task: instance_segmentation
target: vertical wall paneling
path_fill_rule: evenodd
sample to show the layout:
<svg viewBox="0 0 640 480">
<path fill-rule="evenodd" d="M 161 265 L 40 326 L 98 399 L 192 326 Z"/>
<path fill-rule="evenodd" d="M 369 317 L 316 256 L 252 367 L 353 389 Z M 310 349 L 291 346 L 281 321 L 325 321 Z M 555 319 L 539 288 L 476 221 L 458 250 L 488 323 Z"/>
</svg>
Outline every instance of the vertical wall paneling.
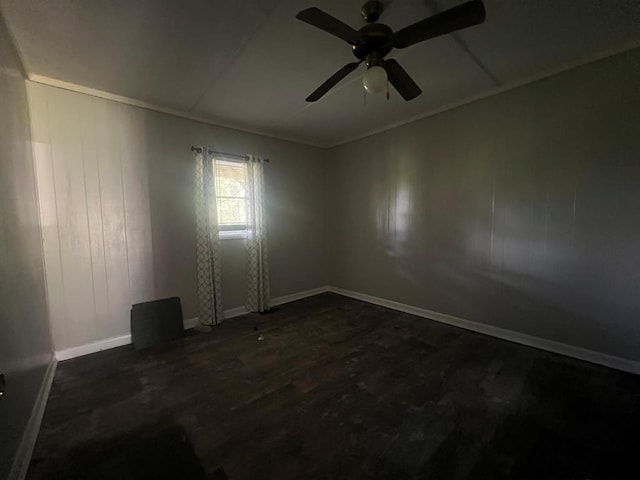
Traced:
<svg viewBox="0 0 640 480">
<path fill-rule="evenodd" d="M 324 152 L 316 148 L 202 124 L 102 99 L 29 82 L 41 211 L 47 282 L 55 349 L 63 350 L 129 333 L 129 310 L 132 303 L 168 296 L 181 296 L 185 318 L 197 316 L 193 174 L 190 146 L 196 144 L 208 145 L 223 151 L 261 154 L 273 160 L 266 175 L 272 294 L 278 297 L 327 285 L 328 261 L 326 243 L 326 185 L 317 179 L 329 178 Z M 246 295 L 246 252 L 243 240 L 223 241 L 223 304 L 230 309 L 243 306 Z"/>
<path fill-rule="evenodd" d="M 99 163 L 99 147 L 94 120 L 95 105 L 99 100 L 95 98 L 89 98 L 84 102 L 80 103 L 80 117 L 81 121 L 79 134 L 82 142 L 85 174 L 85 185 L 89 231 L 89 237 L 91 248 L 92 278 L 94 297 L 94 313 L 95 337 L 108 334 L 108 326 L 110 322 L 110 317 L 108 297 L 107 268 L 105 255 L 104 236 L 101 197 L 101 181 Z"/>
<path fill-rule="evenodd" d="M 331 285 L 538 337 L 636 361 L 640 359 L 639 287 L 640 185 L 640 49 L 634 49 L 555 76 L 363 139 L 329 150 L 340 176 L 335 193 L 337 224 L 347 231 L 336 245 L 338 264 Z M 367 214 L 373 205 L 381 205 L 382 221 Z M 414 219 L 403 232 L 401 218 L 406 215 Z M 410 194 L 397 195 L 406 187 Z"/>
<path fill-rule="evenodd" d="M 148 184 L 147 157 L 147 137 L 145 129 L 144 111 L 136 108 L 120 108 L 118 114 L 120 156 L 122 172 L 122 180 L 124 200 L 124 214 L 127 243 L 127 255 L 131 302 L 136 303 L 152 300 L 154 296 L 154 276 Z"/>
<path fill-rule="evenodd" d="M 65 297 L 60 244 L 60 234 L 58 224 L 56 201 L 56 192 L 54 180 L 54 169 L 49 128 L 49 118 L 47 96 L 45 91 L 34 84 L 28 83 L 29 102 L 31 111 L 32 137 L 36 178 L 42 237 L 47 296 L 52 338 L 54 345 L 68 345 Z"/>
<path fill-rule="evenodd" d="M 131 304 L 128 266 L 124 199 L 122 165 L 120 154 L 118 116 L 118 109 L 110 102 L 100 100 L 96 102 L 94 126 L 96 130 L 100 184 L 100 197 L 103 229 L 104 252 L 106 264 L 107 299 L 109 307 L 109 321 L 99 333 L 99 338 L 106 338 L 128 333 L 128 314 Z M 76 101 L 87 101 L 87 97 L 76 98 Z"/>
<path fill-rule="evenodd" d="M 65 300 L 68 341 L 74 344 L 85 344 L 95 339 L 95 312 L 87 204 L 85 185 L 85 175 L 81 131 L 81 107 L 69 97 L 69 93 L 61 90 L 48 97 L 49 112 L 62 120 L 49 123 L 52 151 L 53 177 L 56 194 L 56 205 Z"/>
</svg>

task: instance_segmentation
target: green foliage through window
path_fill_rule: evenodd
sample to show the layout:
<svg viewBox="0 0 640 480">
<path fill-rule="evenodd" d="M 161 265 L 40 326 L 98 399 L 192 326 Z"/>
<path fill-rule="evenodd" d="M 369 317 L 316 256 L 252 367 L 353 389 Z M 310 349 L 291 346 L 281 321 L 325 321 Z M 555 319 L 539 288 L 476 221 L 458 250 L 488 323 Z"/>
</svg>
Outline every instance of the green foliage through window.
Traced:
<svg viewBox="0 0 640 480">
<path fill-rule="evenodd" d="M 216 178 L 216 194 L 218 218 L 218 222 L 221 229 L 233 229 L 233 227 L 244 230 L 247 224 L 247 175 L 246 164 L 243 162 L 238 162 L 214 159 L 215 172 Z"/>
</svg>

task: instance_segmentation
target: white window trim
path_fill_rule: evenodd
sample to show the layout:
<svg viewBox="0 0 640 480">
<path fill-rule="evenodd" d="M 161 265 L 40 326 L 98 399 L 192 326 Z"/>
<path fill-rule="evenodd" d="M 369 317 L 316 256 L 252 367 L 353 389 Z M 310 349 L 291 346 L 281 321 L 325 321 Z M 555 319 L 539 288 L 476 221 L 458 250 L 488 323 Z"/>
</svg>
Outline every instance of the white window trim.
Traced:
<svg viewBox="0 0 640 480">
<path fill-rule="evenodd" d="M 247 230 L 219 230 L 219 238 L 222 240 L 245 239 L 247 238 Z"/>
</svg>

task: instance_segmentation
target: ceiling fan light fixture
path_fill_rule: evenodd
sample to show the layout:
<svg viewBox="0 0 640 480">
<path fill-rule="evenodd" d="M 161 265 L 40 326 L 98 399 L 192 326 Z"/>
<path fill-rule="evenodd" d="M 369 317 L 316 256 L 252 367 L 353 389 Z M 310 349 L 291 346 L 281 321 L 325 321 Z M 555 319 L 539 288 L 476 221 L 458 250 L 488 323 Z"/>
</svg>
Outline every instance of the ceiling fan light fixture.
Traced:
<svg viewBox="0 0 640 480">
<path fill-rule="evenodd" d="M 386 91 L 388 78 L 387 79 L 387 74 L 384 68 L 380 66 L 370 66 L 363 76 L 363 85 L 366 92 L 370 94 L 377 94 Z"/>
</svg>

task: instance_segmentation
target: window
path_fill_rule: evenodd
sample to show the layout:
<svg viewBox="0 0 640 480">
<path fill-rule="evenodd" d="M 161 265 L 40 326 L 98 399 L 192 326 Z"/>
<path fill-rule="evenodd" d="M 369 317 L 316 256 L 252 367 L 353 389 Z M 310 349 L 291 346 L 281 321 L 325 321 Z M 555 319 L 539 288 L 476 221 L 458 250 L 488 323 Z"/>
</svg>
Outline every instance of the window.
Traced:
<svg viewBox="0 0 640 480">
<path fill-rule="evenodd" d="M 234 161 L 222 158 L 214 158 L 214 169 L 216 181 L 216 200 L 220 238 L 245 238 L 246 234 L 248 218 L 247 211 L 247 171 L 245 162 Z"/>
</svg>

